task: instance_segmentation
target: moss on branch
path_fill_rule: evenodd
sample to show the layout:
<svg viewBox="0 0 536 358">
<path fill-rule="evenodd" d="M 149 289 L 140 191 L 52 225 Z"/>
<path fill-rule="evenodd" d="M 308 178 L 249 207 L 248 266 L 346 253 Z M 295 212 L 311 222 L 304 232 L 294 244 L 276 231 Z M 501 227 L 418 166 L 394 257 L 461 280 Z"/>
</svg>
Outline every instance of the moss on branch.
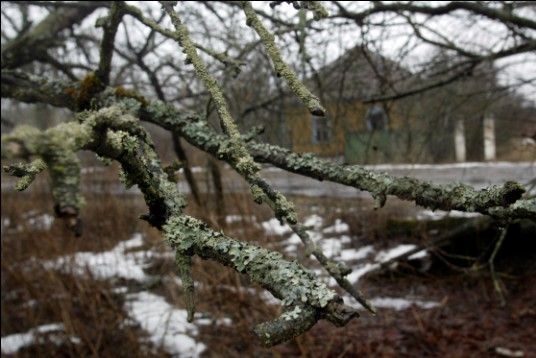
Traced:
<svg viewBox="0 0 536 358">
<path fill-rule="evenodd" d="M 195 309 L 195 292 L 194 283 L 191 270 L 192 264 L 192 258 L 190 253 L 180 250 L 176 250 L 176 263 L 178 270 L 179 276 L 183 290 L 184 299 L 187 312 L 187 321 L 191 323 L 194 319 Z"/>
<path fill-rule="evenodd" d="M 91 101 L 95 96 L 105 88 L 103 84 L 97 75 L 93 72 L 89 72 L 81 81 L 65 88 L 65 93 L 70 96 L 75 105 L 76 110 L 79 111 L 90 109 Z"/>
</svg>

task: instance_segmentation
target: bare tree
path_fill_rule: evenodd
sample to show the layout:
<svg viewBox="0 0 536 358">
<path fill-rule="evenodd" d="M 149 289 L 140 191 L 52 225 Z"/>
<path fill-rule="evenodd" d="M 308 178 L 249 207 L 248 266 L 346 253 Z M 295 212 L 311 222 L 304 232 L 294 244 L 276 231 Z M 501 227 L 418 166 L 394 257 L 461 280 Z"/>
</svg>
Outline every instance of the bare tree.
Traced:
<svg viewBox="0 0 536 358">
<path fill-rule="evenodd" d="M 186 198 L 169 179 L 156 152 L 153 141 L 141 123 L 153 123 L 172 133 L 179 157 L 183 162 L 187 159 L 179 144 L 182 140 L 228 164 L 248 182 L 254 202 L 269 206 L 280 221 L 288 223 L 303 242 L 308 255 L 313 255 L 340 286 L 370 311 L 374 310 L 357 288 L 344 277 L 352 271 L 343 264 L 329 259 L 312 241 L 305 226 L 299 221 L 292 203 L 260 175 L 261 163 L 268 163 L 291 172 L 347 185 L 370 193 L 380 208 L 390 194 L 428 208 L 483 213 L 503 225 L 516 218 L 536 219 L 536 200 L 522 198 L 525 188 L 514 181 L 478 190 L 465 185 L 441 186 L 411 178 L 398 178 L 372 172 L 358 166 L 344 166 L 307 154 L 299 154 L 278 146 L 255 141 L 257 131 L 242 133 L 238 125 L 253 109 L 277 107 L 278 98 L 291 94 L 312 114 L 322 116 L 327 113 L 320 96 L 303 83 L 303 74 L 311 72 L 323 60 L 312 60 L 319 49 L 305 39 L 329 44 L 330 38 L 320 36 L 330 26 L 357 26 L 365 47 L 370 45 L 367 27 L 377 26 L 383 29 L 404 24 L 419 41 L 453 53 L 457 57 L 439 70 L 432 60 L 409 78 L 391 78 L 385 70 L 378 70 L 379 92 L 370 94 L 369 102 L 403 98 L 445 85 L 470 74 L 478 64 L 536 50 L 534 10 L 529 3 L 454 2 L 443 5 L 377 2 L 365 9 L 353 9 L 353 5 L 336 2 L 324 4 L 315 1 L 271 2 L 273 10 L 254 7 L 250 2 L 195 2 L 176 6 L 176 2 L 144 3 L 135 6 L 122 2 L 25 2 L 2 3 L 2 25 L 7 24 L 10 31 L 2 29 L 2 98 L 29 103 L 41 103 L 72 110 L 72 120 L 44 130 L 21 125 L 2 137 L 2 158 L 7 159 L 21 158 L 28 162 L 4 167 L 7 172 L 21 178 L 16 189 L 25 190 L 40 172 L 48 169 L 57 216 L 72 220 L 77 218 L 83 200 L 79 190 L 81 166 L 76 152 L 84 149 L 118 162 L 122 168 L 126 186 L 137 185 L 143 194 L 150 212 L 142 217 L 159 230 L 176 253 L 190 320 L 194 311 L 191 259 L 193 255 L 216 261 L 246 275 L 282 301 L 286 308 L 280 317 L 257 326 L 254 331 L 265 345 L 274 345 L 290 339 L 308 330 L 321 318 L 341 327 L 357 316 L 357 312 L 344 304 L 342 298 L 299 263 L 287 261 L 281 254 L 248 243 L 235 240 L 184 213 Z M 430 23 L 435 18 L 459 13 L 466 22 L 482 17 L 504 28 L 507 34 L 502 43 L 482 49 L 437 32 Z M 238 75 L 259 48 L 265 57 L 257 55 L 258 66 L 265 65 L 255 86 L 257 93 L 276 93 L 271 96 L 244 97 L 240 104 L 240 89 L 232 90 L 233 81 L 247 81 Z M 42 9 L 36 23 L 28 14 L 28 7 Z M 285 13 L 289 8 L 290 2 L 297 10 L 299 21 Z M 301 51 L 294 57 L 290 44 L 297 42 Z M 208 120 L 213 110 L 217 114 L 217 127 Z M 301 62 L 302 77 L 293 67 Z M 96 14 L 101 15 L 96 22 L 97 31 L 92 26 Z M 401 51 L 416 45 L 410 43 L 402 46 Z M 189 181 L 195 192 L 192 176 Z"/>
</svg>

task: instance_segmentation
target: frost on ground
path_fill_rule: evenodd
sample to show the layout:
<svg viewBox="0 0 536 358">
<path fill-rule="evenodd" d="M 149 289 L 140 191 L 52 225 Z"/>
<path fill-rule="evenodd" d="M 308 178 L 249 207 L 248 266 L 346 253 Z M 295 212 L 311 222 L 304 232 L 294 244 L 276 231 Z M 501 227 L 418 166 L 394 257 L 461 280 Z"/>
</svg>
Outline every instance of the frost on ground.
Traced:
<svg viewBox="0 0 536 358">
<path fill-rule="evenodd" d="M 59 345 L 59 344 L 63 343 L 65 338 L 76 344 L 80 342 L 79 338 L 74 336 L 66 337 L 64 333 L 64 324 L 54 323 L 52 324 L 48 324 L 35 327 L 27 332 L 8 335 L 1 338 L 1 350 L 2 354 L 15 354 L 21 349 L 39 342 L 40 338 L 47 335 L 49 341 Z"/>
<path fill-rule="evenodd" d="M 149 333 L 151 342 L 157 346 L 161 346 L 172 355 L 191 357 L 197 357 L 207 348 L 204 344 L 196 341 L 192 336 L 197 335 L 197 328 L 195 324 L 187 322 L 187 314 L 186 310 L 176 308 L 168 303 L 163 297 L 145 291 L 127 295 L 126 309 L 130 317 L 136 321 L 143 329 Z"/>
</svg>

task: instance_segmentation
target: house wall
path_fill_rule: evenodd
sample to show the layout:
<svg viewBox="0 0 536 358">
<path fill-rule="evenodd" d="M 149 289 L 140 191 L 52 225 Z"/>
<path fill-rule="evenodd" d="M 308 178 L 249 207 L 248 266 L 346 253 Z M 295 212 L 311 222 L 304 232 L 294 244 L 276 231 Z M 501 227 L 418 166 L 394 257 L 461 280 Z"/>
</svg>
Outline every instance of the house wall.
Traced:
<svg viewBox="0 0 536 358">
<path fill-rule="evenodd" d="M 293 150 L 299 152 L 309 152 L 325 156 L 339 156 L 344 154 L 345 134 L 349 131 L 365 130 L 363 119 L 365 115 L 366 111 L 360 103 L 355 102 L 348 105 L 338 106 L 334 104 L 330 105 L 326 105 L 331 131 L 331 136 L 329 141 L 322 143 L 314 143 L 313 139 L 312 116 L 305 107 L 294 107 L 288 108 L 285 112 L 286 123 L 289 131 Z"/>
<path fill-rule="evenodd" d="M 364 134 L 369 132 L 365 122 L 365 117 L 370 105 L 365 105 L 359 101 L 355 101 L 343 103 L 339 102 L 324 104 L 327 110 L 328 116 L 331 126 L 331 137 L 328 142 L 320 143 L 313 142 L 313 133 L 312 116 L 305 107 L 297 105 L 297 106 L 288 107 L 285 111 L 286 124 L 290 135 L 292 149 L 297 152 L 309 152 L 324 156 L 334 157 L 339 156 L 348 155 L 348 148 L 345 148 L 347 140 L 349 134 L 354 133 Z M 402 116 L 396 109 L 392 108 L 388 110 L 389 118 L 389 130 L 397 130 L 402 127 Z"/>
</svg>

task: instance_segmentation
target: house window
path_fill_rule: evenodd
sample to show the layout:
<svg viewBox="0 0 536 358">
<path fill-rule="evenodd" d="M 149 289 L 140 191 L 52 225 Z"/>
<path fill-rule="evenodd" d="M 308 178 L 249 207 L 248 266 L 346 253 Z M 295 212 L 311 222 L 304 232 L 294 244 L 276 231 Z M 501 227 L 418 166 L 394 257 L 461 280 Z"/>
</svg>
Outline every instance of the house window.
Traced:
<svg viewBox="0 0 536 358">
<path fill-rule="evenodd" d="M 383 107 L 378 105 L 374 105 L 373 107 L 369 108 L 365 117 L 365 121 L 367 126 L 367 129 L 372 132 L 373 131 L 378 131 L 387 130 L 389 123 L 389 119 Z"/>
<path fill-rule="evenodd" d="M 328 118 L 326 117 L 314 116 L 313 114 L 312 119 L 312 144 L 326 143 L 330 141 L 331 133 L 330 122 Z"/>
</svg>

